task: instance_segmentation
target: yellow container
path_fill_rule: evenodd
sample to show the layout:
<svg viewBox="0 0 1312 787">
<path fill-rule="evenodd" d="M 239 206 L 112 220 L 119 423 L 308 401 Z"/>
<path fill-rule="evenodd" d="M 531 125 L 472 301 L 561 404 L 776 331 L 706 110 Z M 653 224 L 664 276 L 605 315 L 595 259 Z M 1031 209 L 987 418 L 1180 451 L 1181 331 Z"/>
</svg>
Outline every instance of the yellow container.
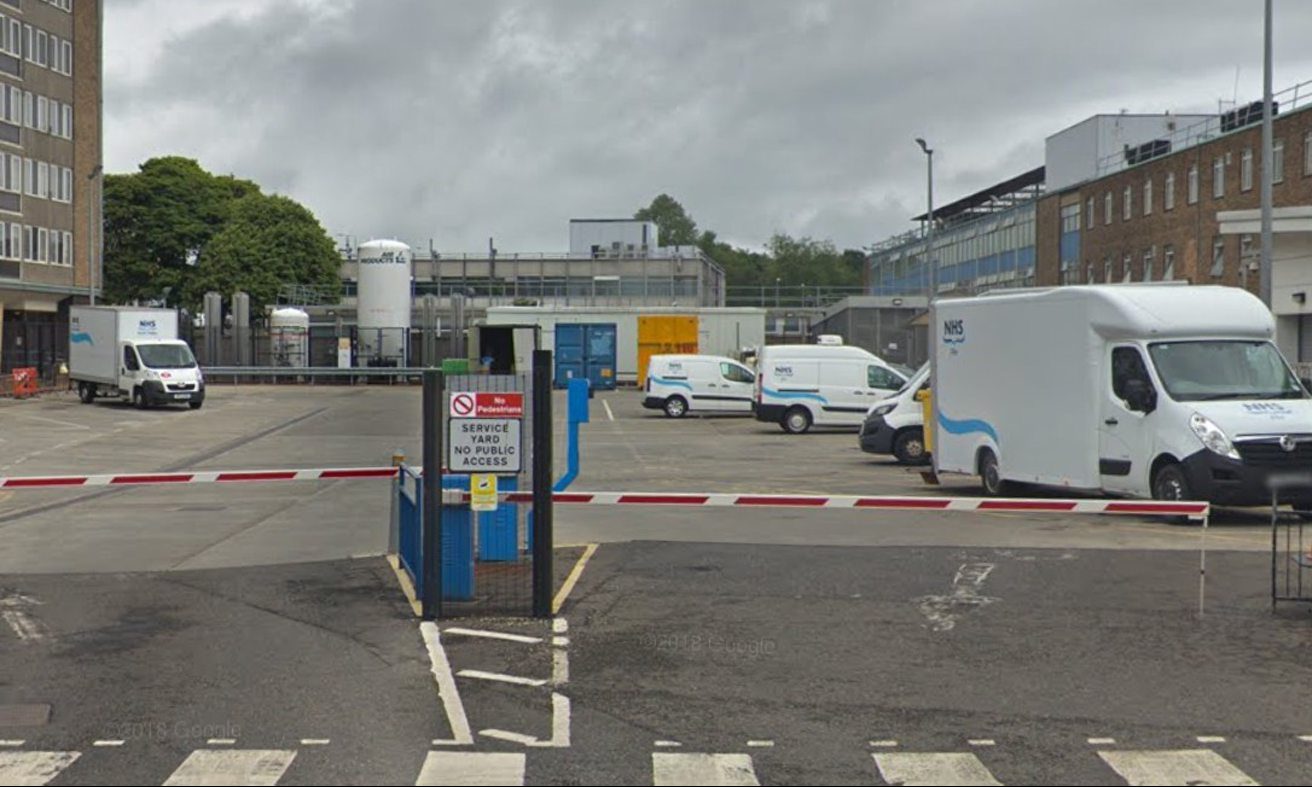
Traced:
<svg viewBox="0 0 1312 787">
<path fill-rule="evenodd" d="M 640 387 L 645 386 L 647 369 L 651 356 L 663 354 L 696 354 L 699 350 L 699 326 L 698 317 L 694 315 L 653 315 L 638 317 L 638 383 Z"/>
<path fill-rule="evenodd" d="M 933 437 L 934 431 L 932 427 L 933 423 L 932 393 L 930 389 L 926 389 L 915 393 L 916 400 L 921 402 L 923 407 L 923 439 L 926 453 L 933 454 Z"/>
</svg>

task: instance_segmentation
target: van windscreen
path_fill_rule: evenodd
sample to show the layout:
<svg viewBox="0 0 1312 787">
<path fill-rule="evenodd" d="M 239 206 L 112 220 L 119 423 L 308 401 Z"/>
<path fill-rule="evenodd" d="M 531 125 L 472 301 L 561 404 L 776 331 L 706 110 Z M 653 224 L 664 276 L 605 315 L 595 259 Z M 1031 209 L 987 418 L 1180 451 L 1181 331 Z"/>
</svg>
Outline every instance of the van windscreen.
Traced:
<svg viewBox="0 0 1312 787">
<path fill-rule="evenodd" d="M 1171 398 L 1180 401 L 1205 401 L 1229 399 L 1305 398 L 1307 394 L 1289 369 L 1279 352 L 1269 341 L 1210 340 L 1206 341 L 1162 342 L 1149 344 L 1149 352 L 1158 375 Z"/>
</svg>

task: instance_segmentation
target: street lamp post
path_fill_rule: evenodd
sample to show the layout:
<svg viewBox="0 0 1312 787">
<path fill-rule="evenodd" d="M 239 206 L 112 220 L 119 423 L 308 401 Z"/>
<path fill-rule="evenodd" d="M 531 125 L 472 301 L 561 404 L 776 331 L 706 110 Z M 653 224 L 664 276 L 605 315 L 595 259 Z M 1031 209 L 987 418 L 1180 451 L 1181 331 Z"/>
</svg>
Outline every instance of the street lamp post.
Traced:
<svg viewBox="0 0 1312 787">
<path fill-rule="evenodd" d="M 95 253 L 96 245 L 95 241 L 96 235 L 94 231 L 94 208 L 96 204 L 94 189 L 97 178 L 103 170 L 103 165 L 97 164 L 88 176 L 89 185 L 87 194 L 88 214 L 88 230 L 87 239 L 89 294 L 89 304 L 96 305 L 96 276 Z"/>
<path fill-rule="evenodd" d="M 1264 38 L 1264 82 L 1263 111 L 1261 131 L 1262 153 L 1262 166 L 1260 188 L 1260 227 L 1261 241 L 1259 275 L 1259 288 L 1261 300 L 1269 309 L 1272 305 L 1273 241 L 1272 230 L 1273 196 L 1272 192 L 1274 159 L 1273 148 L 1272 51 L 1272 0 L 1265 0 Z"/>
<path fill-rule="evenodd" d="M 926 156 L 927 164 L 926 263 L 929 269 L 928 278 L 927 310 L 928 316 L 927 336 L 931 387 L 938 384 L 935 355 L 937 346 L 936 341 L 936 316 L 934 312 L 934 303 L 937 291 L 937 274 L 934 256 L 933 171 L 933 152 L 924 139 L 919 137 L 914 140 Z M 937 477 L 939 436 L 936 397 L 931 399 L 930 423 L 925 425 L 930 441 L 931 472 Z"/>
</svg>

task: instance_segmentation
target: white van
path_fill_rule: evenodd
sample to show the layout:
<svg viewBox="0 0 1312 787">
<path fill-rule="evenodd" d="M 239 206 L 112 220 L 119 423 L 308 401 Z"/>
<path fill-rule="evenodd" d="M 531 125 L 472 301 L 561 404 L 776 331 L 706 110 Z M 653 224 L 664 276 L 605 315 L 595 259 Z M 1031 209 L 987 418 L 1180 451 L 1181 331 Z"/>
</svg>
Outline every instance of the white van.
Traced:
<svg viewBox="0 0 1312 787">
<path fill-rule="evenodd" d="M 937 340 L 934 403 L 937 426 L 934 461 L 939 471 L 979 474 L 986 494 L 1005 494 L 1010 482 L 1025 482 L 1168 500 L 1185 499 L 1232 505 L 1269 504 L 1272 476 L 1312 479 L 1312 399 L 1271 340 L 1275 323 L 1269 310 L 1252 294 L 1234 287 L 1146 284 L 1067 287 L 1011 291 L 976 298 L 937 301 L 932 316 L 941 332 Z M 1281 496 L 1300 510 L 1312 509 L 1312 488 L 1304 481 Z"/>
<path fill-rule="evenodd" d="M 647 369 L 645 398 L 642 405 L 648 409 L 663 410 L 668 417 L 679 418 L 690 412 L 707 412 L 748 414 L 751 410 L 755 373 L 744 365 L 727 357 L 704 355 L 652 355 Z"/>
<path fill-rule="evenodd" d="M 923 430 L 924 416 L 924 404 L 916 396 L 929 388 L 930 367 L 926 362 L 915 374 L 902 389 L 892 396 L 870 407 L 860 433 L 859 442 L 861 449 L 867 453 L 894 456 L 900 463 L 908 465 L 925 465 L 929 459 Z"/>
<path fill-rule="evenodd" d="M 779 424 L 787 432 L 797 434 L 807 432 L 812 425 L 860 427 L 871 404 L 896 392 L 906 383 L 911 374 L 894 368 L 870 352 L 855 346 L 771 345 L 762 348 L 757 365 L 758 370 L 754 410 L 757 420 Z"/>
</svg>

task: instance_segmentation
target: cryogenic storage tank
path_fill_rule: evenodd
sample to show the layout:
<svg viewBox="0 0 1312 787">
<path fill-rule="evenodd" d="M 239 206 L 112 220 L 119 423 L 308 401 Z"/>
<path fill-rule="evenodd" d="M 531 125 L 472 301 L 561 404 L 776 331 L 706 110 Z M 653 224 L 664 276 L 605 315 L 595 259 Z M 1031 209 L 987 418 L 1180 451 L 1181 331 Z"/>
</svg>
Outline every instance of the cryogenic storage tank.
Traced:
<svg viewBox="0 0 1312 787">
<path fill-rule="evenodd" d="M 407 366 L 408 338 L 411 321 L 412 254 L 408 244 L 392 240 L 371 240 L 358 246 L 358 288 L 357 292 L 358 328 L 357 359 L 360 366 Z"/>
<path fill-rule="evenodd" d="M 270 316 L 270 365 L 285 367 L 304 367 L 308 365 L 309 351 L 309 316 L 305 311 L 295 308 L 286 307 L 273 310 Z"/>
</svg>

